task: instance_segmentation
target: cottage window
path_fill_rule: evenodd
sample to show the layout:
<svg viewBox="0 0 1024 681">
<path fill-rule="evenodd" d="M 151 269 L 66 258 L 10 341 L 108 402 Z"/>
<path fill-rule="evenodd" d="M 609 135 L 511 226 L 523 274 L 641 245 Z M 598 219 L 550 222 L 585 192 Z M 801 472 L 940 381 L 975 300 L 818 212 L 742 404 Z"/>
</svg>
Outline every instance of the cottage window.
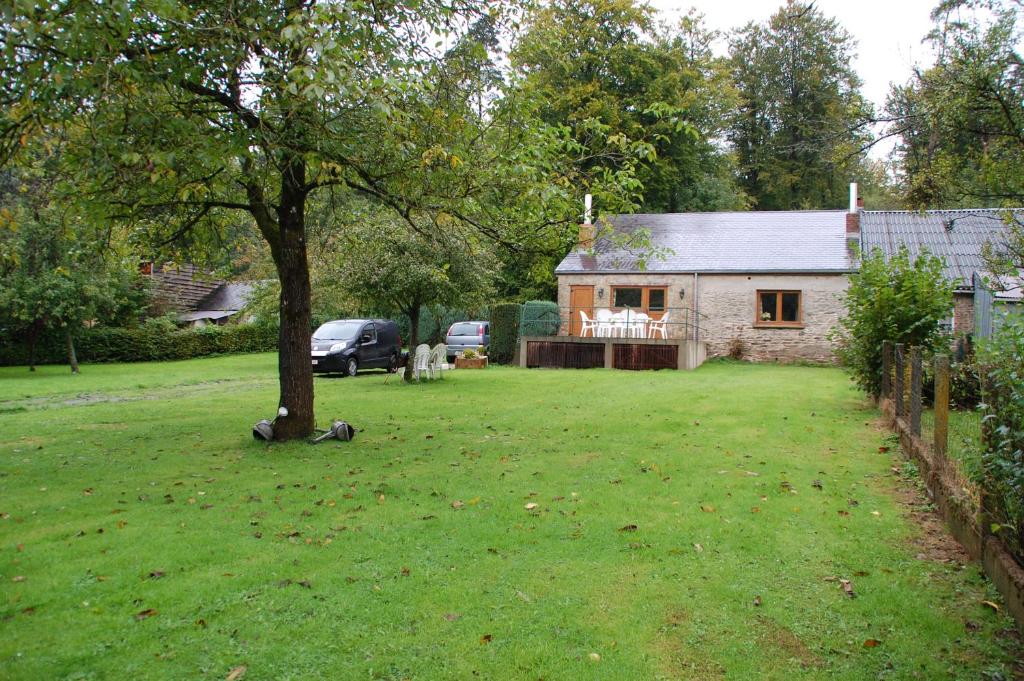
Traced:
<svg viewBox="0 0 1024 681">
<path fill-rule="evenodd" d="M 666 310 L 667 292 L 667 287 L 661 286 L 632 287 L 626 286 L 613 286 L 612 307 L 617 308 L 627 308 L 647 312 L 662 312 Z"/>
<path fill-rule="evenodd" d="M 802 326 L 802 293 L 798 291 L 772 291 L 758 290 L 757 295 L 757 308 L 755 322 L 755 326 L 768 327 L 785 327 Z"/>
</svg>

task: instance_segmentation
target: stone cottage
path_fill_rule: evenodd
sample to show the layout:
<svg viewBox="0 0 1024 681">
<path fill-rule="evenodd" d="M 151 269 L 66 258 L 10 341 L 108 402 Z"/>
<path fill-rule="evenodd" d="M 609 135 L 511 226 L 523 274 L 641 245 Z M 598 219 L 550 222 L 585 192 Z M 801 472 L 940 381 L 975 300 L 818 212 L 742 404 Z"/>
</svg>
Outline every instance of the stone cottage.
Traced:
<svg viewBox="0 0 1024 681">
<path fill-rule="evenodd" d="M 576 336 L 595 332 L 594 319 L 627 311 L 655 321 L 664 321 L 668 337 L 706 342 L 709 355 L 730 355 L 756 360 L 831 362 L 833 355 L 828 335 L 843 311 L 842 297 L 852 271 L 859 242 L 859 216 L 854 187 L 851 211 L 732 212 L 616 215 L 581 227 L 579 245 L 557 265 L 558 303 L 562 311 L 562 333 Z"/>
</svg>

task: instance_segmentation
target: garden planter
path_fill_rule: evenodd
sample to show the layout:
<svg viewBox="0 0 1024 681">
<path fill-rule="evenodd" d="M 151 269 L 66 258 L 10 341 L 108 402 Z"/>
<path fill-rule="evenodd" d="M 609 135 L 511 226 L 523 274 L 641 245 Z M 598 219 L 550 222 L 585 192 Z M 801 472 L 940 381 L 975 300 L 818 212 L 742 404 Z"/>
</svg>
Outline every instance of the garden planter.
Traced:
<svg viewBox="0 0 1024 681">
<path fill-rule="evenodd" d="M 487 368 L 487 357 L 474 358 L 470 359 L 461 357 L 455 357 L 455 368 L 480 369 Z"/>
</svg>

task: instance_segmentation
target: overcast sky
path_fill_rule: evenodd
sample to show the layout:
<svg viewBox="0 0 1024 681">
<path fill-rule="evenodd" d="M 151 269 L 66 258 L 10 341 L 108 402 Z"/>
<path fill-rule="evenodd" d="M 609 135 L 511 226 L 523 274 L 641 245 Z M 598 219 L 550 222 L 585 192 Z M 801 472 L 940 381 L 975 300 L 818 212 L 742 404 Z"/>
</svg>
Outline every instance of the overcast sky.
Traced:
<svg viewBox="0 0 1024 681">
<path fill-rule="evenodd" d="M 891 82 L 903 83 L 908 80 L 915 64 L 930 65 L 932 56 L 928 46 L 921 41 L 932 28 L 930 13 L 939 0 L 861 0 L 855 3 L 848 0 L 818 0 L 814 5 L 827 16 L 834 17 L 855 38 L 857 56 L 854 66 L 863 82 L 862 92 L 878 109 L 884 104 Z M 726 32 L 752 21 L 764 22 L 783 4 L 783 0 L 650 0 L 665 18 L 673 18 L 685 13 L 692 6 L 705 15 L 707 27 Z M 872 155 L 884 155 L 892 145 L 878 145 Z M 724 52 L 724 42 L 720 47 Z"/>
</svg>

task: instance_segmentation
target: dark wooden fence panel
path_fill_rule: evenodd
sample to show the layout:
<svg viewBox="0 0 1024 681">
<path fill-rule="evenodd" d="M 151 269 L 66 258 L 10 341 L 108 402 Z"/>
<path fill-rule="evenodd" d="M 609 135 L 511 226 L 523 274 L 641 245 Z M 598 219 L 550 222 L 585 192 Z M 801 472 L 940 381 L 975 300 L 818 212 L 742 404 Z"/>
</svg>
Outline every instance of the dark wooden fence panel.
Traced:
<svg viewBox="0 0 1024 681">
<path fill-rule="evenodd" d="M 613 367 L 618 369 L 631 370 L 677 369 L 679 349 L 677 345 L 649 345 L 627 344 L 615 344 L 613 350 Z"/>
<path fill-rule="evenodd" d="M 604 344 L 576 343 L 568 343 L 553 341 L 528 341 L 527 346 L 527 357 L 526 366 L 532 368 L 599 368 L 604 366 Z"/>
</svg>

